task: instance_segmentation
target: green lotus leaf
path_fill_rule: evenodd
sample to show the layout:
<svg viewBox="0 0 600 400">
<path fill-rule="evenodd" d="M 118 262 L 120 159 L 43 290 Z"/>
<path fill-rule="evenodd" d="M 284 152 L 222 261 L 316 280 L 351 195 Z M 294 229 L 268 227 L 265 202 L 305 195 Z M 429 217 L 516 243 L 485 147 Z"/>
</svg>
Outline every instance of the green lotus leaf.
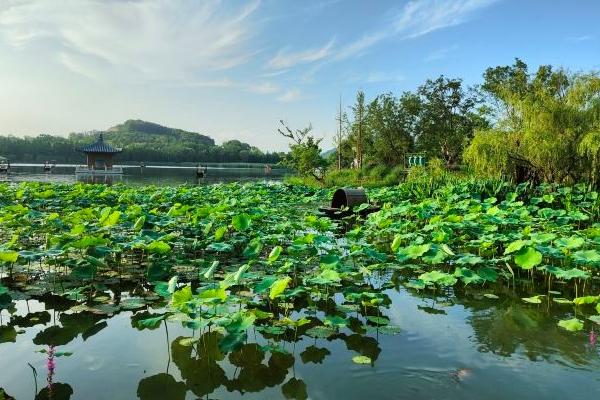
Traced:
<svg viewBox="0 0 600 400">
<path fill-rule="evenodd" d="M 436 284 L 440 286 L 453 286 L 457 282 L 457 278 L 452 275 L 436 270 L 421 274 L 418 278 L 419 279 L 427 284 Z"/>
<path fill-rule="evenodd" d="M 531 304 L 541 304 L 541 297 L 544 297 L 544 295 L 537 295 L 535 296 L 523 298 L 521 299 L 524 301 Z"/>
<path fill-rule="evenodd" d="M 551 299 L 554 300 L 552 301 L 558 304 L 571 304 L 573 303 L 572 300 L 566 299 L 567 298 L 563 298 L 557 297 L 559 298 L 555 298 Z"/>
<path fill-rule="evenodd" d="M 268 261 L 271 263 L 275 262 L 279 257 L 281 255 L 282 251 L 283 250 L 281 246 L 275 246 L 271 251 L 268 257 Z"/>
<path fill-rule="evenodd" d="M 567 280 L 576 279 L 587 279 L 591 276 L 588 272 L 575 268 L 567 270 L 562 269 L 558 268 L 554 271 L 550 271 L 559 279 Z"/>
<path fill-rule="evenodd" d="M 487 293 L 483 295 L 485 297 L 491 299 L 499 299 L 499 296 L 496 295 L 491 293 Z"/>
<path fill-rule="evenodd" d="M 576 318 L 571 318 L 573 319 L 561 320 L 558 322 L 558 326 L 569 331 L 574 332 L 582 330 L 584 325 L 582 321 Z"/>
<path fill-rule="evenodd" d="M 142 320 L 137 320 L 137 325 L 138 327 L 144 329 L 142 328 L 156 329 L 168 316 L 168 314 L 164 314 L 156 317 L 147 318 Z"/>
<path fill-rule="evenodd" d="M 420 245 L 412 245 L 399 249 L 397 253 L 400 259 L 415 259 L 420 257 L 429 251 L 431 247 L 431 243 L 427 243 Z"/>
<path fill-rule="evenodd" d="M 340 258 L 337 255 L 333 254 L 327 254 L 329 255 L 325 255 L 320 258 L 320 265 L 322 269 L 333 269 L 337 266 L 338 266 L 340 262 Z"/>
<path fill-rule="evenodd" d="M 464 254 L 456 260 L 456 264 L 469 265 L 474 265 L 479 264 L 484 262 L 484 260 L 482 257 L 470 254 Z"/>
<path fill-rule="evenodd" d="M 183 288 L 174 292 L 172 296 L 171 303 L 174 308 L 178 309 L 182 309 L 187 306 L 187 304 L 192 298 L 192 291 L 190 286 L 184 286 Z"/>
<path fill-rule="evenodd" d="M 357 355 L 359 356 L 354 356 L 352 359 L 353 362 L 357 364 L 372 364 L 372 360 L 370 357 L 361 355 Z"/>
<path fill-rule="evenodd" d="M 149 244 L 148 244 L 146 248 L 150 253 L 157 254 L 166 254 L 170 252 L 171 251 L 171 247 L 169 244 L 162 241 L 154 241 Z"/>
<path fill-rule="evenodd" d="M 581 250 L 573 253 L 573 259 L 577 262 L 583 264 L 600 264 L 600 252 L 593 250 Z"/>
<path fill-rule="evenodd" d="M 522 249 L 524 246 L 529 244 L 529 241 L 523 240 L 517 240 L 512 242 L 506 247 L 506 248 L 504 252 L 505 255 L 513 253 Z"/>
<path fill-rule="evenodd" d="M 276 280 L 272 285 L 271 285 L 269 294 L 269 298 L 273 300 L 274 299 L 281 295 L 285 290 L 291 281 L 291 277 L 287 277 Z"/>
<path fill-rule="evenodd" d="M 387 317 L 375 316 L 367 316 L 366 319 L 371 322 L 377 325 L 388 325 L 390 321 Z"/>
<path fill-rule="evenodd" d="M 324 326 L 316 326 L 307 330 L 306 333 L 309 336 L 315 338 L 327 338 L 331 336 L 336 333 L 335 330 L 330 327 Z"/>
<path fill-rule="evenodd" d="M 479 283 L 483 281 L 483 279 L 477 274 L 468 268 L 464 267 L 456 267 L 454 274 L 454 278 L 455 277 L 460 279 L 467 285 L 471 283 Z"/>
<path fill-rule="evenodd" d="M 19 253 L 15 251 L 4 250 L 0 250 L 0 262 L 16 262 L 19 256 Z"/>
<path fill-rule="evenodd" d="M 565 238 L 561 238 L 555 241 L 555 244 L 559 247 L 570 249 L 575 249 L 580 247 L 584 245 L 585 243 L 585 239 L 581 237 L 575 236 Z"/>
<path fill-rule="evenodd" d="M 515 254 L 514 259 L 515 263 L 523 269 L 527 270 L 532 268 L 542 263 L 542 254 L 538 251 L 531 247 L 524 247 Z"/>
<path fill-rule="evenodd" d="M 232 219 L 231 223 L 234 228 L 238 231 L 244 231 L 248 229 L 250 227 L 251 223 L 251 216 L 245 213 L 241 214 L 235 215 Z"/>
<path fill-rule="evenodd" d="M 600 315 L 595 315 L 588 317 L 589 320 L 599 325 L 600 325 Z"/>
<path fill-rule="evenodd" d="M 578 305 L 593 304 L 597 303 L 600 299 L 600 296 L 584 296 L 582 297 L 578 297 L 574 299 L 573 300 L 573 304 Z"/>
<path fill-rule="evenodd" d="M 215 242 L 208 245 L 207 249 L 212 251 L 219 252 L 230 252 L 234 249 L 233 248 L 231 244 L 218 242 Z"/>
</svg>

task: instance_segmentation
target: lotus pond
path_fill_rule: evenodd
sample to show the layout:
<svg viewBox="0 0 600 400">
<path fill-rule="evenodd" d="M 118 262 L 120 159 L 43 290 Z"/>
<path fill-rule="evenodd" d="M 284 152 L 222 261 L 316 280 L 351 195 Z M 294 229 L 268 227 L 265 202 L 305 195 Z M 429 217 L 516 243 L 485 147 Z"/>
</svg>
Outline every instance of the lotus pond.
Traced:
<svg viewBox="0 0 600 400">
<path fill-rule="evenodd" d="M 0 184 L 0 399 L 364 399 L 459 399 L 559 399 L 600 395 L 600 352 L 596 333 L 600 328 L 600 197 L 587 187 L 517 186 L 491 181 L 474 181 L 433 186 L 405 185 L 369 190 L 369 198 L 383 207 L 365 219 L 351 218 L 335 221 L 318 216 L 316 209 L 330 200 L 331 191 L 280 184 L 225 184 L 171 187 L 34 183 Z"/>
</svg>

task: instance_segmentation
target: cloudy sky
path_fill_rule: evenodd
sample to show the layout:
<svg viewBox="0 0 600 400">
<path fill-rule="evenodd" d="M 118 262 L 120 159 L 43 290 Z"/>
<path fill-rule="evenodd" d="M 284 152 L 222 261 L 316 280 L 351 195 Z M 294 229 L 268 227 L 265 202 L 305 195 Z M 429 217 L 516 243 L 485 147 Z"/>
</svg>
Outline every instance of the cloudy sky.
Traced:
<svg viewBox="0 0 600 400">
<path fill-rule="evenodd" d="M 57 134 L 107 128 L 132 117 L 207 134 L 220 141 L 237 138 L 267 150 L 285 150 L 287 142 L 275 133 L 280 118 L 295 128 L 311 124 L 328 147 L 335 128 L 335 114 L 339 97 L 347 107 L 358 89 L 364 90 L 369 98 L 379 93 L 413 90 L 426 79 L 443 75 L 463 78 L 468 83 L 478 83 L 485 67 L 509 64 L 518 56 L 532 66 L 548 63 L 562 66 L 574 71 L 600 69 L 600 0 L 477 0 L 353 1 L 331 0 L 313 1 L 271 0 L 227 1 L 193 0 L 0 0 L 0 134 L 35 135 L 42 133 Z"/>
</svg>

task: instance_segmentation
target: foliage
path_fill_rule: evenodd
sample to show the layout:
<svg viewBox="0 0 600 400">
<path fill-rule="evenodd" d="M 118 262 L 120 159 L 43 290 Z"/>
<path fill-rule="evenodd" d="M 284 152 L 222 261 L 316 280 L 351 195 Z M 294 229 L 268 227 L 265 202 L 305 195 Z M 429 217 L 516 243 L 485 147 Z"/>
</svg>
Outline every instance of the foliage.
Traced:
<svg viewBox="0 0 600 400">
<path fill-rule="evenodd" d="M 540 66 L 534 74 L 530 73 L 526 64 L 517 59 L 514 65 L 488 69 L 484 75 L 485 81 L 482 87 L 496 106 L 494 116 L 496 123 L 493 129 L 479 130 L 465 152 L 465 158 L 478 174 L 510 177 L 519 183 L 527 180 L 566 183 L 585 181 L 597 186 L 600 173 L 600 78 L 594 74 L 573 74 L 561 69 L 555 70 L 549 65 Z"/>
<path fill-rule="evenodd" d="M 117 156 L 120 162 L 194 162 L 233 162 L 256 163 L 276 163 L 280 161 L 281 153 L 264 153 L 255 147 L 237 140 L 226 141 L 221 145 L 215 145 L 213 138 L 201 134 L 162 126 L 154 123 L 138 120 L 129 120 L 124 123 L 111 128 L 103 133 L 106 140 L 113 146 L 123 148 L 124 152 Z M 6 156 L 13 162 L 41 162 L 52 160 L 59 162 L 81 163 L 83 159 L 77 149 L 95 141 L 100 132 L 89 132 L 85 133 L 71 133 L 68 138 L 46 135 L 19 138 L 11 136 L 0 136 L 0 154 Z"/>
<path fill-rule="evenodd" d="M 310 125 L 303 129 L 292 130 L 282 121 L 280 121 L 282 127 L 278 129 L 279 133 L 286 138 L 291 139 L 293 143 L 290 144 L 290 151 L 281 162 L 285 165 L 296 171 L 302 176 L 311 176 L 320 181 L 323 179 L 323 170 L 327 163 L 321 156 L 322 151 L 320 145 L 322 139 L 318 139 L 311 135 L 312 126 Z"/>
<path fill-rule="evenodd" d="M 369 189 L 368 196 L 382 208 L 365 218 L 353 217 L 337 222 L 316 215 L 315 207 L 331 198 L 331 190 L 272 183 L 166 187 L 143 186 L 61 185 L 42 183 L 0 184 L 0 251 L 11 254 L 0 262 L 3 272 L 17 276 L 15 287 L 0 285 L 0 308 L 15 309 L 14 300 L 44 295 L 68 301 L 56 323 L 35 334 L 34 344 L 66 345 L 80 335 L 84 340 L 106 327 L 103 317 L 130 310 L 134 329 L 155 330 L 176 323 L 190 330 L 190 335 L 172 342 L 173 362 L 180 364 L 184 347 L 188 354 L 211 351 L 213 362 L 229 356 L 231 363 L 260 363 L 268 351 L 275 360 L 293 350 L 280 348 L 282 343 L 310 340 L 314 347 L 302 357 L 320 363 L 328 353 L 316 347 L 319 340 L 346 340 L 355 363 L 375 365 L 380 349 L 361 344 L 400 330 L 388 309 L 396 299 L 388 291 L 396 287 L 442 302 L 464 292 L 468 307 L 473 307 L 473 298 L 494 304 L 517 299 L 503 316 L 514 323 L 533 324 L 540 315 L 546 317 L 546 307 L 567 308 L 549 324 L 558 331 L 583 329 L 597 320 L 599 294 L 596 283 L 600 261 L 600 200 L 597 192 L 584 185 L 562 187 L 555 185 L 512 185 L 505 182 L 468 180 L 417 180 L 394 186 Z M 127 296 L 112 296 L 108 283 L 137 275 L 135 287 Z M 12 325 L 1 328 L 0 341 L 15 342 L 18 332 Z M 293 380 L 285 391 L 302 391 L 303 385 Z M 445 312 L 430 305 L 419 307 L 432 314 Z M 23 325 L 37 321 L 16 320 Z M 577 321 L 569 308 L 576 309 Z M 525 282 L 517 290 L 515 282 Z"/>
</svg>

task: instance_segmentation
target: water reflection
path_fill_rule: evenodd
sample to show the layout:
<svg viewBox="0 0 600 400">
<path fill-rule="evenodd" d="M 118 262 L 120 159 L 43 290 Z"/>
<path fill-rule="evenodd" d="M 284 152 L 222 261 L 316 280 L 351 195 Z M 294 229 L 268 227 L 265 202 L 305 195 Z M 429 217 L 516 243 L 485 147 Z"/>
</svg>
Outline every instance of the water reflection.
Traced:
<svg viewBox="0 0 600 400">
<path fill-rule="evenodd" d="M 207 173 L 201 178 L 197 176 L 195 167 L 168 167 L 148 166 L 144 168 L 132 166 L 123 166 L 123 175 L 87 175 L 83 174 L 75 175 L 75 165 L 58 165 L 49 172 L 44 172 L 41 165 L 17 165 L 13 166 L 10 174 L 1 176 L 2 181 L 20 182 L 25 181 L 32 181 L 62 183 L 73 183 L 78 182 L 107 184 L 109 185 L 119 183 L 138 185 L 142 184 L 165 185 L 172 185 L 189 184 L 198 185 L 221 182 L 227 182 L 251 180 L 281 180 L 289 171 L 282 169 L 273 169 L 268 175 L 263 167 L 249 168 L 241 168 L 236 165 L 229 166 L 225 164 L 217 166 L 209 166 Z"/>
<path fill-rule="evenodd" d="M 303 311 L 310 322 L 294 331 L 260 330 L 250 332 L 249 339 L 227 353 L 219 346 L 225 336 L 219 328 L 206 328 L 201 332 L 185 328 L 175 321 L 142 327 L 139 321 L 161 316 L 165 302 L 151 297 L 147 285 L 139 281 L 123 281 L 104 285 L 95 292 L 91 301 L 84 303 L 49 294 L 32 294 L 30 299 L 16 301 L 12 314 L 4 310 L 0 330 L 0 367 L 3 371 L 9 366 L 3 363 L 4 355 L 25 347 L 30 355 L 27 359 L 37 358 L 39 379 L 36 399 L 67 399 L 88 397 L 91 372 L 95 381 L 110 383 L 118 380 L 115 376 L 128 373 L 126 365 L 141 351 L 139 343 L 151 350 L 137 370 L 145 372 L 133 380 L 134 388 L 125 385 L 118 390 L 127 398 L 153 399 L 218 398 L 233 398 L 255 394 L 262 398 L 306 399 L 327 397 L 318 393 L 334 376 L 347 375 L 342 390 L 348 399 L 364 380 L 353 381 L 352 371 L 359 371 L 375 383 L 377 375 L 392 387 L 393 376 L 424 391 L 434 385 L 438 394 L 450 385 L 461 385 L 476 378 L 491 386 L 497 379 L 508 379 L 509 370 L 495 369 L 488 377 L 460 357 L 461 349 L 470 348 L 483 356 L 524 359 L 528 362 L 556 366 L 558 372 L 578 367 L 579 374 L 599 367 L 595 335 L 565 332 L 555 323 L 573 310 L 554 304 L 531 305 L 524 303 L 517 294 L 505 295 L 496 300 L 486 299 L 478 289 L 447 293 L 415 292 L 411 294 L 400 286 L 383 297 L 383 314 L 394 320 L 394 315 L 403 316 L 400 322 L 418 318 L 433 321 L 438 328 L 429 333 L 409 333 L 413 327 L 408 323 L 403 327 L 406 332 L 395 336 L 383 336 L 384 329 L 372 322 L 367 325 L 360 321 L 366 316 L 376 317 L 374 311 L 337 304 L 331 300 L 299 301 L 294 307 Z M 125 343 L 122 354 L 115 354 L 118 365 L 74 371 L 68 364 L 84 365 L 81 357 L 115 351 L 103 338 L 116 337 Z M 326 314 L 331 318 L 343 315 L 348 324 L 334 334 L 321 336 L 312 330 Z M 0 385 L 12 395 L 33 393 L 33 379 L 25 380 L 18 386 L 2 381 Z M 443 337 L 444 327 L 461 324 L 472 330 L 460 340 L 455 336 Z M 370 365 L 355 366 L 350 359 L 357 354 L 371 359 Z M 562 384 L 549 377 L 541 383 L 551 386 Z M 130 301 L 134 295 L 136 299 L 151 299 L 140 304 Z M 61 353 L 73 351 L 73 356 L 57 357 Z M 27 373 L 26 360 L 20 371 Z M 439 353 L 449 360 L 440 362 Z M 417 360 L 425 364 L 420 367 L 414 364 Z M 583 378 L 593 385 L 592 377 Z M 445 350 L 455 346 L 455 352 Z"/>
</svg>

